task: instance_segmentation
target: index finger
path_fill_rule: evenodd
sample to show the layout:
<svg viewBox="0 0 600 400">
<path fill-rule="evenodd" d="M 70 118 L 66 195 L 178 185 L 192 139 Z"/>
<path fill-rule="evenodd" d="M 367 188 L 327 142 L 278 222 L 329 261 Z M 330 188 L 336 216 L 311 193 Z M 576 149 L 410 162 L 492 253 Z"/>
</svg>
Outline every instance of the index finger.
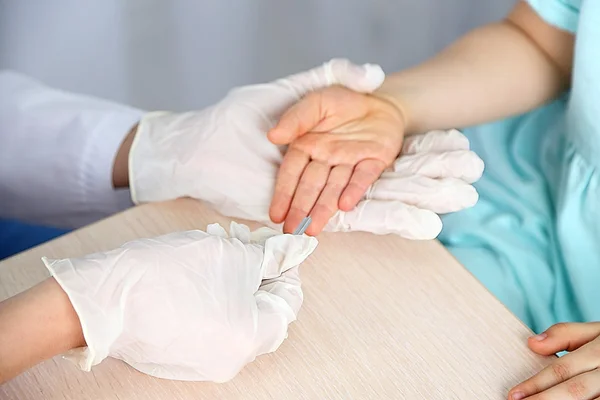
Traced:
<svg viewBox="0 0 600 400">
<path fill-rule="evenodd" d="M 285 155 L 277 176 L 274 193 L 269 212 L 271 220 L 276 223 L 280 223 L 284 221 L 288 213 L 297 187 L 304 171 L 310 160 L 310 156 L 296 149 L 291 148 Z"/>
</svg>

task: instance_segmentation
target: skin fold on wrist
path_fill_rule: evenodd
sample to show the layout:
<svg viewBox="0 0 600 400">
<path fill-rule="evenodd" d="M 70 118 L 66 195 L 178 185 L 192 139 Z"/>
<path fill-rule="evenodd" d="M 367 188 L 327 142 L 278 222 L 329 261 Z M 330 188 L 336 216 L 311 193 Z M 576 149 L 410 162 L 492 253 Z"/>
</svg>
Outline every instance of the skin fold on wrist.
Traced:
<svg viewBox="0 0 600 400">
<path fill-rule="evenodd" d="M 408 117 L 407 108 L 399 99 L 392 94 L 387 91 L 386 92 L 385 83 L 384 86 L 378 90 L 371 94 L 378 99 L 386 102 L 390 104 L 394 108 L 403 124 L 403 131 L 404 135 L 413 134 L 409 129 L 409 121 Z"/>
</svg>

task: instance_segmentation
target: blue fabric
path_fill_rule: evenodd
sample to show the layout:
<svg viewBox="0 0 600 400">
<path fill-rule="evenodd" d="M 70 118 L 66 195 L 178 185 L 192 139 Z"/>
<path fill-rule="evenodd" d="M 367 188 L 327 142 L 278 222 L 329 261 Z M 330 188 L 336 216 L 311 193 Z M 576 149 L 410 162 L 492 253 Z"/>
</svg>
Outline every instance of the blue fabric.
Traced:
<svg viewBox="0 0 600 400">
<path fill-rule="evenodd" d="M 546 22 L 559 28 L 570 32 L 575 33 L 577 29 L 578 22 L 582 0 L 527 0 L 530 5 Z"/>
<path fill-rule="evenodd" d="M 535 331 L 540 332 L 558 321 L 600 321 L 600 54 L 597 47 L 600 42 L 600 1 L 529 0 L 542 17 L 565 28 L 571 28 L 574 17 L 577 21 L 576 51 L 572 89 L 568 97 L 526 115 L 465 130 L 473 148 L 486 161 L 486 172 L 476 186 L 480 194 L 480 202 L 474 208 L 444 217 L 444 229 L 439 238 L 467 268 L 514 313 Z"/>
<path fill-rule="evenodd" d="M 50 240 L 68 232 L 67 230 L 59 229 L 50 227 L 31 225 L 11 220 L 4 220 L 0 219 L 0 260 L 8 257 Z"/>
</svg>

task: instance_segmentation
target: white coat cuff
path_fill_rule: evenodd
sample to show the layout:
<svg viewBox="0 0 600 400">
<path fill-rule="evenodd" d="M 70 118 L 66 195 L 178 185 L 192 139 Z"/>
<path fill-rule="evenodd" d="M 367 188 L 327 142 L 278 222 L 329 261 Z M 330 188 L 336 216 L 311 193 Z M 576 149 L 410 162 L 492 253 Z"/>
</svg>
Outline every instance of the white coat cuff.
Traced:
<svg viewBox="0 0 600 400">
<path fill-rule="evenodd" d="M 95 121 L 96 125 L 90 135 L 88 142 L 81 159 L 81 174 L 80 187 L 83 191 L 84 202 L 91 209 L 105 210 L 110 213 L 116 210 L 122 210 L 133 205 L 129 189 L 114 189 L 112 180 L 115 158 L 123 141 L 133 126 L 138 123 L 143 113 L 132 109 L 107 114 L 101 121 Z"/>
</svg>

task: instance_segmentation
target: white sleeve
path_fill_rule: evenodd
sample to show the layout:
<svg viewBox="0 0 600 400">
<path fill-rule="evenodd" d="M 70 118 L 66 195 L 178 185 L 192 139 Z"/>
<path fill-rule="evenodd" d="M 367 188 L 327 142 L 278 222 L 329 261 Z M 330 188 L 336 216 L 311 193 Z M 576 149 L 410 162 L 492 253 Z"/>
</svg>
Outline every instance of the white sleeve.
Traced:
<svg viewBox="0 0 600 400">
<path fill-rule="evenodd" d="M 129 190 L 115 190 L 112 186 L 112 168 L 117 151 L 124 138 L 143 113 L 143 111 L 91 97 L 68 93 L 50 88 L 34 80 L 14 72 L 0 71 L 0 218 L 14 218 L 30 222 L 73 228 L 82 226 L 131 206 Z"/>
</svg>

